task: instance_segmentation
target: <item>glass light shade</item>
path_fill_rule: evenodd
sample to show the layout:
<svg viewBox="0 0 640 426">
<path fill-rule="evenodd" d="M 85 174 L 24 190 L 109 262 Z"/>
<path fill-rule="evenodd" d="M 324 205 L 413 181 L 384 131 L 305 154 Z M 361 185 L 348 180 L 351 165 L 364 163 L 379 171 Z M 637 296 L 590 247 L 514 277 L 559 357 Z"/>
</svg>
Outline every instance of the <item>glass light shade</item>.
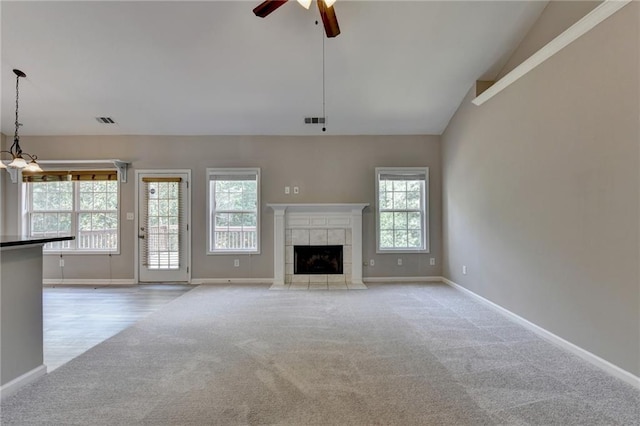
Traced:
<svg viewBox="0 0 640 426">
<path fill-rule="evenodd" d="M 325 4 L 327 7 L 331 7 L 336 1 L 337 0 L 324 0 Z"/>
<path fill-rule="evenodd" d="M 13 162 L 9 163 L 8 167 L 22 169 L 26 167 L 27 165 L 26 161 L 20 156 L 16 156 L 18 157 L 14 157 Z"/>
<path fill-rule="evenodd" d="M 24 171 L 31 172 L 41 172 L 43 171 L 39 165 L 35 160 L 32 160 L 24 169 Z"/>
<path fill-rule="evenodd" d="M 303 6 L 305 9 L 309 9 L 310 5 L 312 0 L 297 0 L 299 4 Z"/>
</svg>

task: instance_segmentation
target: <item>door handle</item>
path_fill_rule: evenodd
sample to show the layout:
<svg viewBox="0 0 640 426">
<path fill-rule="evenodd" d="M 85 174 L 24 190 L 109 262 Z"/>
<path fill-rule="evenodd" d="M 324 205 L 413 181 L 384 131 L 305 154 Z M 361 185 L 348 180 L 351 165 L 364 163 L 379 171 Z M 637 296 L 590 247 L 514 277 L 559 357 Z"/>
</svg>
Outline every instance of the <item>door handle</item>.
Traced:
<svg viewBox="0 0 640 426">
<path fill-rule="evenodd" d="M 138 238 L 141 239 L 145 239 L 145 236 L 143 235 L 138 235 Z"/>
</svg>

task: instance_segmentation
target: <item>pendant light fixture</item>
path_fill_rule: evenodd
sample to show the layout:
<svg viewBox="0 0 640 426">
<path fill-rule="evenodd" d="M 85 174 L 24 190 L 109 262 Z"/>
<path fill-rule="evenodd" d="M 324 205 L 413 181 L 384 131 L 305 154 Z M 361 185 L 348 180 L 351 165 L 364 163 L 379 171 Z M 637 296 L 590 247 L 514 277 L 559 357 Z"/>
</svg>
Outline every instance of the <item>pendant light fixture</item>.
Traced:
<svg viewBox="0 0 640 426">
<path fill-rule="evenodd" d="M 37 162 L 37 155 L 31 155 L 22 151 L 19 141 L 19 128 L 20 124 L 18 119 L 19 105 L 19 79 L 22 77 L 27 77 L 25 73 L 17 69 L 13 69 L 13 71 L 16 75 L 16 98 L 15 127 L 14 140 L 9 151 L 0 151 L 1 152 L 11 154 L 12 160 L 8 165 L 9 168 L 18 169 L 22 169 L 23 171 L 34 172 L 42 172 L 42 170 Z M 7 165 L 0 161 L 0 169 L 6 169 Z M 25 156 L 31 160 L 28 164 L 24 157 Z"/>
</svg>

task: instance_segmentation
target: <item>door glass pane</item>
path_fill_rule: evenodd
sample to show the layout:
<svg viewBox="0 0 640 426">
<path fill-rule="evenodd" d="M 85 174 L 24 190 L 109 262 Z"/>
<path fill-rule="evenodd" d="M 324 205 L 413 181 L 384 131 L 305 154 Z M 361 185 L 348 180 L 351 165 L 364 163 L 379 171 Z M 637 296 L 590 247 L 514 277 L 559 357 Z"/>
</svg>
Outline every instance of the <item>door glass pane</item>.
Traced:
<svg viewBox="0 0 640 426">
<path fill-rule="evenodd" d="M 146 234 L 147 252 L 147 268 L 151 270 L 163 270 L 180 269 L 180 193 L 179 188 L 180 182 L 149 182 L 147 186 L 147 230 Z"/>
</svg>

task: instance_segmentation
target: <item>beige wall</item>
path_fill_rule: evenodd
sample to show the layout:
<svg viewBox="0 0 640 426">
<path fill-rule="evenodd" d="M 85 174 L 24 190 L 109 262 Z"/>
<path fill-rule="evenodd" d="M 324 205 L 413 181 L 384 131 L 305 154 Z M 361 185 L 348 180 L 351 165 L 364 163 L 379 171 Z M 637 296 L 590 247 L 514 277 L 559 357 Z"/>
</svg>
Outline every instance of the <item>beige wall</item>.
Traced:
<svg viewBox="0 0 640 426">
<path fill-rule="evenodd" d="M 560 34 L 587 14 L 602 2 L 600 1 L 556 0 L 551 0 L 547 5 L 534 25 L 512 54 L 509 59 L 498 74 L 497 79 L 502 77 Z"/>
<path fill-rule="evenodd" d="M 462 103 L 443 136 L 443 248 L 445 255 L 444 273 L 446 277 L 571 342 L 636 375 L 640 374 L 640 260 L 639 97 L 639 37 L 640 5 L 633 2 L 480 107 L 472 106 L 469 97 Z M 462 275 L 462 265 L 468 265 L 468 275 Z"/>
<path fill-rule="evenodd" d="M 110 279 L 131 279 L 134 275 L 134 222 L 125 220 L 127 212 L 134 212 L 135 184 L 135 169 L 192 169 L 192 278 L 273 278 L 273 215 L 266 203 L 333 203 L 364 202 L 372 205 L 364 211 L 363 259 L 375 259 L 375 267 L 364 267 L 364 277 L 403 276 L 441 276 L 441 205 L 440 136 L 263 137 L 219 136 L 194 137 L 132 136 L 106 137 L 21 137 L 22 145 L 42 159 L 59 159 L 63 160 L 117 158 L 133 162 L 129 182 L 122 185 L 121 200 L 122 247 L 120 256 L 86 255 L 65 256 L 65 267 L 61 270 L 57 256 L 45 256 L 45 278 Z M 375 202 L 374 168 L 381 166 L 428 166 L 430 170 L 430 220 L 431 254 L 375 255 L 375 233 L 373 207 Z M 260 255 L 206 255 L 206 180 L 205 171 L 206 167 L 260 167 L 262 182 L 262 250 Z M 12 185 L 6 193 L 7 210 L 16 210 L 17 185 Z M 300 187 L 300 194 L 296 196 L 283 194 L 285 185 Z M 436 266 L 429 266 L 429 257 L 436 257 Z M 240 258 L 240 268 L 233 267 L 234 258 Z M 403 266 L 397 266 L 397 257 L 403 257 Z"/>
<path fill-rule="evenodd" d="M 4 208 L 4 194 L 6 193 L 5 184 L 7 172 L 0 170 L 0 229 L 0 233 L 4 235 L 6 228 Z M 0 133 L 0 150 L 7 150 L 6 145 L 6 136 L 2 133 Z M 1 158 L 5 159 L 7 154 L 3 154 Z"/>
</svg>

